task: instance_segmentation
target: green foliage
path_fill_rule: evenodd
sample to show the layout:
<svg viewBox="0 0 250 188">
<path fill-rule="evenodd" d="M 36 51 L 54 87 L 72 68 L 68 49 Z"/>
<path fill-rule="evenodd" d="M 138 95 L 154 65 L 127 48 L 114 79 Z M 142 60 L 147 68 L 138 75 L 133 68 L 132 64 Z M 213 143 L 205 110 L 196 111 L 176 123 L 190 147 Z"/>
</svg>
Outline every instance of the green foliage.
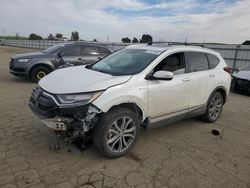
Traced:
<svg viewBox="0 0 250 188">
<path fill-rule="evenodd" d="M 138 43 L 139 42 L 138 39 L 134 37 L 132 41 L 132 43 Z"/>
<path fill-rule="evenodd" d="M 75 41 L 79 41 L 79 33 L 76 31 L 75 31 L 71 33 L 71 40 Z"/>
<path fill-rule="evenodd" d="M 0 39 L 11 40 L 28 40 L 28 38 L 23 36 L 18 36 L 18 38 L 15 34 L 15 36 L 0 36 Z"/>
<path fill-rule="evenodd" d="M 43 40 L 41 36 L 33 33 L 32 32 L 29 36 L 29 40 Z"/>
<path fill-rule="evenodd" d="M 243 45 L 250 45 L 250 40 L 246 40 L 246 41 L 241 44 Z"/>
<path fill-rule="evenodd" d="M 132 40 L 127 37 L 124 38 L 123 38 L 120 40 L 124 43 L 130 43 L 131 41 Z"/>
<path fill-rule="evenodd" d="M 147 34 L 143 34 L 141 40 L 140 38 L 140 43 L 148 43 L 153 41 L 153 39 L 151 35 Z"/>
<path fill-rule="evenodd" d="M 62 39 L 63 38 L 63 34 L 59 33 L 58 33 L 55 35 L 57 39 Z"/>
<path fill-rule="evenodd" d="M 49 34 L 48 39 L 49 40 L 55 40 L 55 37 L 51 34 Z"/>
</svg>

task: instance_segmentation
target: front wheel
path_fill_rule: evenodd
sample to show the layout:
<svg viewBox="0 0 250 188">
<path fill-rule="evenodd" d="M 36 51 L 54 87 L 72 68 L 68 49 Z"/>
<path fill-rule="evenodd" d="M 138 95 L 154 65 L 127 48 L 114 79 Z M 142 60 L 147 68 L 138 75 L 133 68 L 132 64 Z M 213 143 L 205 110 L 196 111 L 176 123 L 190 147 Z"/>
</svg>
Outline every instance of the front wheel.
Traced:
<svg viewBox="0 0 250 188">
<path fill-rule="evenodd" d="M 222 94 L 219 92 L 215 92 L 211 97 L 208 103 L 206 112 L 202 117 L 203 120 L 207 122 L 214 122 L 219 118 L 223 108 L 224 100 Z"/>
<path fill-rule="evenodd" d="M 31 76 L 30 74 L 32 81 L 37 83 L 38 82 L 44 77 L 48 74 L 49 74 L 50 71 L 47 67 L 43 66 L 37 66 L 39 67 L 35 67 L 31 72 Z"/>
<path fill-rule="evenodd" d="M 138 136 L 140 125 L 139 120 L 134 112 L 126 108 L 115 108 L 107 113 L 103 114 L 97 125 L 94 130 L 93 138 L 94 144 L 98 151 L 103 155 L 107 157 L 114 158 L 119 157 L 125 154 L 131 150 L 134 146 L 136 142 Z"/>
</svg>

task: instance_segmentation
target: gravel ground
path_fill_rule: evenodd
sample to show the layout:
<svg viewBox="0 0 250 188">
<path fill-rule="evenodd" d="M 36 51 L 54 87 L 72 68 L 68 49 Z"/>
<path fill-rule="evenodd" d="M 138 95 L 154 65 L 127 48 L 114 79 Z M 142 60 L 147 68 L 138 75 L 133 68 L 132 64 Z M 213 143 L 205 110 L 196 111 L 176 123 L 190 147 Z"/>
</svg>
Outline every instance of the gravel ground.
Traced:
<svg viewBox="0 0 250 188">
<path fill-rule="evenodd" d="M 10 188 L 15 187 L 58 187 L 62 188 L 79 187 L 143 187 L 187 187 L 194 188 L 198 187 L 229 188 L 241 188 L 250 187 L 250 97 L 231 93 L 228 103 L 224 107 L 221 117 L 216 123 L 210 124 L 202 122 L 196 118 L 185 120 L 158 128 L 150 129 L 146 131 L 142 129 L 139 140 L 132 152 L 125 156 L 118 159 L 106 159 L 98 155 L 93 146 L 82 152 L 74 144 L 64 146 L 58 151 L 49 150 L 49 143 L 53 140 L 54 136 L 51 131 L 42 124 L 31 112 L 28 108 L 28 101 L 31 91 L 35 84 L 26 79 L 15 77 L 9 74 L 8 66 L 9 58 L 15 54 L 32 51 L 34 50 L 0 46 L 0 166 L 0 187 Z M 221 132 L 220 136 L 213 136 L 210 131 L 215 128 Z"/>
</svg>

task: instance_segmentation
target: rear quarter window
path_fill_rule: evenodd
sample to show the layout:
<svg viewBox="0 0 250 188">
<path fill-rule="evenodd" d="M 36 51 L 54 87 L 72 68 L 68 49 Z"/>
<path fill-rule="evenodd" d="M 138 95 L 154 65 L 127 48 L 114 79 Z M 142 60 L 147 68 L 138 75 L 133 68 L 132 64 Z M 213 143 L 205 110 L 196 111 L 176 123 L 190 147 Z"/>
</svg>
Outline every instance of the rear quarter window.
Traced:
<svg viewBox="0 0 250 188">
<path fill-rule="evenodd" d="M 210 67 L 210 69 L 213 69 L 219 64 L 220 60 L 214 55 L 210 54 L 206 54 L 208 58 Z"/>
<path fill-rule="evenodd" d="M 110 50 L 109 50 L 106 48 L 100 47 L 101 53 L 105 55 L 107 55 L 111 53 Z"/>
<path fill-rule="evenodd" d="M 79 56 L 80 54 L 80 46 L 68 46 L 70 47 L 65 47 L 61 52 L 60 51 L 61 55 L 66 56 Z"/>
<path fill-rule="evenodd" d="M 189 65 L 189 70 L 190 68 L 189 72 L 195 72 L 200 71 L 207 70 L 209 69 L 208 62 L 207 58 L 205 54 L 200 52 L 187 52 L 188 61 Z"/>
</svg>

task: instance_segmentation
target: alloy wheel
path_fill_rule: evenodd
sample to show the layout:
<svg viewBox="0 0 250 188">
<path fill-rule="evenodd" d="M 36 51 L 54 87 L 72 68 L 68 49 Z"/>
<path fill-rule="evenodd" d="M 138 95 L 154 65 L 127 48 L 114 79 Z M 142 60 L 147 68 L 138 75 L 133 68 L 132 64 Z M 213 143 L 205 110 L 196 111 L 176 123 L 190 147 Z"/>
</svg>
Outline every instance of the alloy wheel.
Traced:
<svg viewBox="0 0 250 188">
<path fill-rule="evenodd" d="M 209 105 L 209 115 L 211 119 L 217 119 L 221 112 L 223 104 L 222 105 L 223 101 L 223 100 L 221 96 L 219 95 L 215 95 L 211 101 Z"/>
<path fill-rule="evenodd" d="M 130 117 L 124 116 L 114 121 L 110 127 L 108 131 L 107 141 L 107 145 L 109 149 L 113 152 L 122 152 L 129 148 L 130 145 L 132 144 L 136 134 L 136 126 L 134 121 Z"/>
</svg>

